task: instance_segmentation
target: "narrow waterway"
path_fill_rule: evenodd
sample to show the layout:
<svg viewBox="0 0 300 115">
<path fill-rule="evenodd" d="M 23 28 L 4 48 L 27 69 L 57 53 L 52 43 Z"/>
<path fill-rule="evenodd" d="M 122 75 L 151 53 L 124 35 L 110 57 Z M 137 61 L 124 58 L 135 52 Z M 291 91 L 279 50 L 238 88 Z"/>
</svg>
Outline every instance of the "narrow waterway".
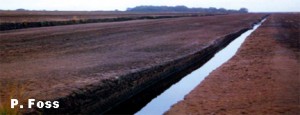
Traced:
<svg viewBox="0 0 300 115">
<path fill-rule="evenodd" d="M 247 31 L 233 41 L 223 49 L 221 50 L 212 58 L 202 66 L 186 76 L 159 95 L 155 98 L 153 99 L 145 106 L 139 111 L 134 115 L 160 115 L 169 110 L 172 105 L 184 99 L 185 94 L 186 95 L 198 85 L 211 72 L 220 66 L 234 56 L 238 49 L 248 36 L 260 26 L 265 20 L 265 19 L 259 23 L 254 26 L 253 29 Z"/>
</svg>

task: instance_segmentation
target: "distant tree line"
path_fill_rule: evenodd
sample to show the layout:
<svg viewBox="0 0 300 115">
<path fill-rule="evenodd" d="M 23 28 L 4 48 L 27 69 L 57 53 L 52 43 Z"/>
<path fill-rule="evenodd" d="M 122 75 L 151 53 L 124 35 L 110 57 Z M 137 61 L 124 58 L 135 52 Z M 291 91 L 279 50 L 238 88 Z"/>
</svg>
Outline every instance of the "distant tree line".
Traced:
<svg viewBox="0 0 300 115">
<path fill-rule="evenodd" d="M 189 8 L 185 6 L 153 6 L 137 6 L 133 8 L 127 8 L 126 12 L 127 11 L 134 12 L 196 12 L 213 13 L 248 13 L 248 9 L 246 8 L 241 8 L 238 10 L 232 10 L 230 9 L 228 10 L 224 8 L 219 8 L 219 9 L 214 7 L 206 8 Z"/>
</svg>

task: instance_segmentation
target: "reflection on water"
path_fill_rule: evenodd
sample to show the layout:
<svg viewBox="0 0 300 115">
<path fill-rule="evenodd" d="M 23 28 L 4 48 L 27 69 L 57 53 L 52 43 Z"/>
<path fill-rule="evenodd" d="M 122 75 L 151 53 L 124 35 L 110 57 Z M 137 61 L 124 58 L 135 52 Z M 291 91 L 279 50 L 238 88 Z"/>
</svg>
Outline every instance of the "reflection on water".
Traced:
<svg viewBox="0 0 300 115">
<path fill-rule="evenodd" d="M 255 30 L 259 27 L 264 20 L 262 22 L 254 26 L 254 28 L 244 33 L 233 41 L 227 46 L 224 49 L 220 51 L 212 58 L 206 63 L 202 66 L 194 71 L 183 78 L 177 83 L 171 86 L 171 87 L 155 98 L 150 101 L 152 102 L 149 103 L 139 111 L 134 114 L 139 115 L 158 115 L 162 114 L 168 110 L 171 106 L 179 101 L 183 100 L 185 95 L 187 94 L 193 89 L 211 72 L 215 69 L 220 66 L 234 56 L 234 55 L 237 51 L 246 38 L 248 36 Z"/>
<path fill-rule="evenodd" d="M 154 98 L 161 94 L 162 93 L 167 89 L 171 87 L 171 86 L 179 81 L 184 77 L 200 67 L 206 62 L 214 56 L 212 55 L 208 55 L 204 58 L 203 58 L 197 62 L 194 63 L 195 66 L 190 67 L 179 72 L 175 73 L 173 73 L 177 75 L 173 75 L 147 88 L 141 92 L 127 100 L 111 110 L 110 110 L 104 113 L 106 114 L 133 114 L 140 110 L 148 103 Z"/>
</svg>

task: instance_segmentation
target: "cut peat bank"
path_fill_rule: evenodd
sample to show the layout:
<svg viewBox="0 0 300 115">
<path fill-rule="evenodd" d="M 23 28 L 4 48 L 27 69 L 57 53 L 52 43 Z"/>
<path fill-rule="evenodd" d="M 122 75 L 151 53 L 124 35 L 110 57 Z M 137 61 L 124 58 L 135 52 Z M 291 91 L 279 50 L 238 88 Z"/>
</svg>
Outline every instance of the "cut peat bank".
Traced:
<svg viewBox="0 0 300 115">
<path fill-rule="evenodd" d="M 202 65 L 196 69 L 195 69 L 187 75 L 183 76 L 182 80 L 181 80 L 174 84 L 169 88 L 167 88 L 164 92 L 160 94 L 149 102 L 148 104 L 139 111 L 134 114 L 138 115 L 142 115 L 150 113 L 159 115 L 164 113 L 169 110 L 171 106 L 184 99 L 185 94 L 186 95 L 193 90 L 196 86 L 200 84 L 203 79 L 208 76 L 211 72 L 233 57 L 243 42 L 247 37 L 261 25 L 261 23 L 265 21 L 265 19 L 260 22 L 256 24 L 255 25 L 252 29 L 245 32 L 236 38 L 225 47 L 223 48 L 215 54 L 207 61 Z M 174 77 L 173 76 L 168 78 L 168 80 L 172 80 L 170 79 Z"/>
<path fill-rule="evenodd" d="M 60 103 L 60 109 L 36 109 L 36 111 L 47 113 L 102 113 L 110 109 L 117 104 L 125 100 L 143 90 L 149 86 L 164 79 L 177 72 L 194 65 L 198 61 L 214 53 L 222 48 L 236 37 L 252 27 L 253 24 L 259 22 L 266 14 L 233 14 L 231 15 L 223 15 L 204 17 L 192 17 L 174 18 L 154 20 L 137 20 L 122 22 L 85 24 L 23 29 L 10 31 L 4 31 L 0 33 L 0 53 L 1 57 L 0 62 L 0 80 L 2 85 L 11 82 L 26 84 L 25 91 L 30 97 L 39 100 L 58 100 Z M 4 87 L 1 86 L 0 93 L 5 93 Z"/>
</svg>

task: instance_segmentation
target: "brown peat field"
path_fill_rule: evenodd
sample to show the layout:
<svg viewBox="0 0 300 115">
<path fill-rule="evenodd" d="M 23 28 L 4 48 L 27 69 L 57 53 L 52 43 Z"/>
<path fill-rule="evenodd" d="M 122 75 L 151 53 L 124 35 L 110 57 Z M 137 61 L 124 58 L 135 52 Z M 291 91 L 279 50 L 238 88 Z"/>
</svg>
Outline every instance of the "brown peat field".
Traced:
<svg viewBox="0 0 300 115">
<path fill-rule="evenodd" d="M 128 17 L 149 16 L 180 16 L 184 15 L 185 16 L 199 14 L 203 14 L 204 16 L 204 13 L 154 13 L 147 13 L 133 12 L 103 11 L 0 11 L 0 16 L 1 18 L 0 23 L 7 23 L 12 22 L 10 23 L 25 22 L 32 22 L 53 21 L 65 21 L 70 20 L 91 19 L 112 18 L 121 17 Z"/>
<path fill-rule="evenodd" d="M 154 13 L 148 12 L 150 13 L 129 12 L 107 11 L 0 11 L 0 31 L 26 28 L 39 27 L 53 26 L 64 25 L 81 24 L 88 23 L 111 22 L 126 21 L 130 20 L 153 19 L 169 18 L 188 17 L 208 16 L 211 15 L 224 15 L 224 13 L 216 13 L 212 14 L 206 13 L 166 13 Z"/>
<path fill-rule="evenodd" d="M 273 14 L 253 33 L 248 37 L 235 56 L 226 63 L 214 71 L 199 85 L 191 93 L 185 97 L 184 101 L 179 102 L 169 110 L 166 114 L 176 115 L 189 114 L 239 114 L 274 115 L 278 114 L 295 115 L 300 115 L 300 104 L 299 100 L 300 94 L 300 60 L 299 56 L 300 42 L 300 13 L 295 13 L 293 14 Z"/>
<path fill-rule="evenodd" d="M 189 67 L 215 53 L 231 41 L 264 18 L 267 14 L 257 13 L 220 15 L 208 14 L 186 14 L 182 13 L 146 14 L 137 13 L 133 14 L 105 12 L 100 13 L 72 12 L 67 14 L 63 12 L 34 12 L 37 14 L 23 14 L 19 12 L 0 12 L 2 28 L 8 23 L 24 23 L 25 28 L 11 28 L 0 32 L 0 102 L 0 111 L 5 102 L 10 102 L 9 98 L 18 98 L 25 107 L 28 98 L 44 101 L 59 101 L 59 108 L 41 109 L 37 107 L 30 109 L 17 109 L 21 113 L 103 113 L 151 85 L 169 77 Z M 216 70 L 182 101 L 177 104 L 167 113 L 172 114 L 194 114 L 224 112 L 235 113 L 249 113 L 254 112 L 261 113 L 265 111 L 273 113 L 294 113 L 299 112 L 299 22 L 299 14 L 271 14 L 263 25 L 247 39 L 237 55 L 224 65 Z M 27 22 L 48 22 L 73 20 L 74 15 L 78 19 L 99 19 L 105 17 L 129 17 L 136 16 L 168 16 L 157 18 L 138 18 L 131 20 L 127 20 L 97 23 L 93 22 L 74 23 L 58 25 L 34 26 L 27 28 Z M 31 15 L 44 15 L 37 18 L 31 17 Z M 234 107 L 244 107 L 238 110 Z"/>
</svg>

